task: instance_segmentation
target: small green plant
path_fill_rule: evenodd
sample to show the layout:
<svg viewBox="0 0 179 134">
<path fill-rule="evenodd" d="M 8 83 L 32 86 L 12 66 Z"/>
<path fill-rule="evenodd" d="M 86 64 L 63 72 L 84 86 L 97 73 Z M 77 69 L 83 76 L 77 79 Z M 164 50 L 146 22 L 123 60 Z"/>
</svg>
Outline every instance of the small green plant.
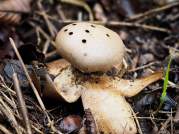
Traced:
<svg viewBox="0 0 179 134">
<path fill-rule="evenodd" d="M 160 98 L 160 102 L 159 109 L 158 109 L 159 111 L 162 106 L 166 98 L 168 85 L 169 77 L 170 68 L 172 60 L 172 56 L 170 55 L 168 63 L 167 68 L 165 75 L 165 77 L 164 81 L 162 94 Z"/>
</svg>

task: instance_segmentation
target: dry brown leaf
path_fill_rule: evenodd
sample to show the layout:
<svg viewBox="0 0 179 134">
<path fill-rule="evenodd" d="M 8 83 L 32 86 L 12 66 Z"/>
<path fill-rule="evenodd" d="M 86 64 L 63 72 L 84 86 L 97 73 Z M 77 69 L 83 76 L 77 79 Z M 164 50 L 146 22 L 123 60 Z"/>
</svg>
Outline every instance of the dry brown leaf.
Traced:
<svg viewBox="0 0 179 134">
<path fill-rule="evenodd" d="M 21 17 L 21 13 L 26 13 L 30 11 L 30 4 L 31 0 L 4 0 L 0 2 L 0 23 L 9 23 L 16 24 L 20 21 Z"/>
</svg>

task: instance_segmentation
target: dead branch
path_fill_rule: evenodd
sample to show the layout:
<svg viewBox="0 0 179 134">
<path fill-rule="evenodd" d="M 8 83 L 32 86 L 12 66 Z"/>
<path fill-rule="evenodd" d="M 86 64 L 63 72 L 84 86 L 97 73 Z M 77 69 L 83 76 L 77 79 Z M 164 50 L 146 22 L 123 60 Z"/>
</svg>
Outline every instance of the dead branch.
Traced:
<svg viewBox="0 0 179 134">
<path fill-rule="evenodd" d="M 4 133 L 5 134 L 13 134 L 5 127 L 3 126 L 5 125 L 0 124 L 0 131 Z"/>
<path fill-rule="evenodd" d="M 83 8 L 89 13 L 89 20 L 92 21 L 94 20 L 93 14 L 89 6 L 88 7 L 88 3 L 87 5 L 85 1 L 80 1 L 82 0 L 78 1 L 80 0 L 61 0 L 61 2 L 71 4 L 82 7 Z"/>
<path fill-rule="evenodd" d="M 43 103 L 43 102 L 33 82 L 28 72 L 27 68 L 26 68 L 24 63 L 18 51 L 14 42 L 12 38 L 9 38 L 12 46 L 18 58 L 21 63 L 22 67 L 29 82 L 31 87 L 32 87 L 34 93 L 44 113 L 48 120 L 48 125 L 53 132 L 58 132 L 60 134 L 62 133 L 57 130 L 56 129 L 53 124 L 53 120 L 52 122 L 48 114 L 44 104 Z"/>
<path fill-rule="evenodd" d="M 113 26 L 119 26 L 132 27 L 141 28 L 145 30 L 148 30 L 161 32 L 168 33 L 168 34 L 172 32 L 168 29 L 154 26 L 150 25 L 143 24 L 137 23 L 128 22 L 120 21 L 110 21 L 106 22 L 96 21 L 86 21 L 89 22 L 102 25 Z M 73 20 L 69 20 L 65 21 L 61 21 L 60 23 L 64 23 L 66 24 L 78 22 L 79 21 Z"/>
<path fill-rule="evenodd" d="M 8 120 L 11 125 L 16 131 L 18 134 L 22 134 L 22 130 L 15 117 L 14 116 L 13 112 L 10 108 L 2 99 L 1 97 L 0 100 L 0 110 L 5 116 Z"/>
<path fill-rule="evenodd" d="M 17 97 L 21 112 L 23 116 L 23 120 L 24 120 L 26 126 L 27 134 L 32 134 L 32 130 L 31 129 L 29 120 L 28 115 L 28 114 L 25 102 L 20 88 L 19 81 L 17 77 L 17 73 L 14 72 L 13 74 L 13 78 L 14 86 L 16 93 Z"/>
<path fill-rule="evenodd" d="M 148 16 L 148 17 L 161 12 L 167 10 L 171 8 L 179 5 L 179 1 L 175 2 L 174 2 L 170 4 L 164 5 L 164 6 L 153 9 L 150 10 L 143 13 L 141 13 L 130 17 L 132 18 L 128 19 L 131 21 L 135 20 Z"/>
</svg>

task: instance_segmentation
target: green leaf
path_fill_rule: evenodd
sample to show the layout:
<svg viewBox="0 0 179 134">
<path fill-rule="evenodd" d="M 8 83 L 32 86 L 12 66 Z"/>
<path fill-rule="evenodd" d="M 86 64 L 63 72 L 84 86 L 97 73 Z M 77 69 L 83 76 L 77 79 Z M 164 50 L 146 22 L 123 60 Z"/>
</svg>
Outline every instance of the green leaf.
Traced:
<svg viewBox="0 0 179 134">
<path fill-rule="evenodd" d="M 172 60 L 172 55 L 171 57 L 170 55 L 168 64 L 167 69 L 165 74 L 165 78 L 164 81 L 162 94 L 160 98 L 160 106 L 161 104 L 161 107 L 164 102 L 167 94 L 167 90 L 168 86 L 169 76 L 170 68 Z"/>
</svg>

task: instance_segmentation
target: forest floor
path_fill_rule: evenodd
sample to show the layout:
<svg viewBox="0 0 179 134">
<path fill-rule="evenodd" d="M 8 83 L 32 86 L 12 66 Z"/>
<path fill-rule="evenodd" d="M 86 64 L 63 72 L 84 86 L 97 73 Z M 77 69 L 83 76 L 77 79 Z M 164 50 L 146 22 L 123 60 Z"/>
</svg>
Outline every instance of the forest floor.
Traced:
<svg viewBox="0 0 179 134">
<path fill-rule="evenodd" d="M 92 21 L 99 24 L 104 25 L 118 33 L 121 37 L 128 50 L 127 61 L 129 68 L 123 77 L 133 79 L 143 77 L 148 75 L 154 71 L 158 71 L 162 69 L 166 72 L 170 57 L 172 60 L 169 72 L 169 76 L 167 92 L 163 105 L 158 110 L 161 100 L 161 96 L 163 89 L 164 80 L 158 81 L 148 86 L 140 93 L 134 97 L 126 99 L 133 108 L 138 118 L 140 126 L 141 133 L 146 134 L 156 133 L 161 134 L 179 134 L 179 107 L 177 103 L 179 100 L 179 17 L 179 1 L 175 0 L 171 3 L 161 3 L 151 0 L 131 2 L 133 0 L 81 0 L 81 2 L 71 2 L 67 0 L 38 0 L 32 2 L 28 11 L 21 10 L 9 11 L 2 17 L 1 14 L 5 12 L 0 9 L 0 57 L 1 63 L 0 67 L 1 73 L 0 88 L 0 132 L 9 134 L 14 133 L 27 133 L 21 113 L 17 95 L 13 88 L 13 82 L 12 77 L 13 72 L 11 66 L 15 68 L 15 64 L 19 64 L 16 56 L 9 42 L 9 37 L 13 38 L 23 60 L 25 64 L 30 65 L 34 60 L 44 64 L 55 60 L 61 58 L 56 52 L 54 45 L 54 40 L 57 33 L 62 27 L 68 24 L 79 21 Z M 25 76 L 23 71 L 17 67 L 17 72 L 22 74 L 22 78 L 19 78 L 23 93 L 33 133 L 59 133 L 61 132 L 77 134 L 82 124 L 85 114 L 80 98 L 77 102 L 71 104 L 64 102 L 47 99 L 42 97 L 43 102 L 46 108 L 46 114 L 38 102 L 28 83 L 23 81 Z M 65 119 L 75 121 L 66 128 L 61 124 L 65 122 Z M 14 10 L 14 7 L 9 9 Z M 16 17 L 12 18 L 15 14 Z"/>
</svg>

